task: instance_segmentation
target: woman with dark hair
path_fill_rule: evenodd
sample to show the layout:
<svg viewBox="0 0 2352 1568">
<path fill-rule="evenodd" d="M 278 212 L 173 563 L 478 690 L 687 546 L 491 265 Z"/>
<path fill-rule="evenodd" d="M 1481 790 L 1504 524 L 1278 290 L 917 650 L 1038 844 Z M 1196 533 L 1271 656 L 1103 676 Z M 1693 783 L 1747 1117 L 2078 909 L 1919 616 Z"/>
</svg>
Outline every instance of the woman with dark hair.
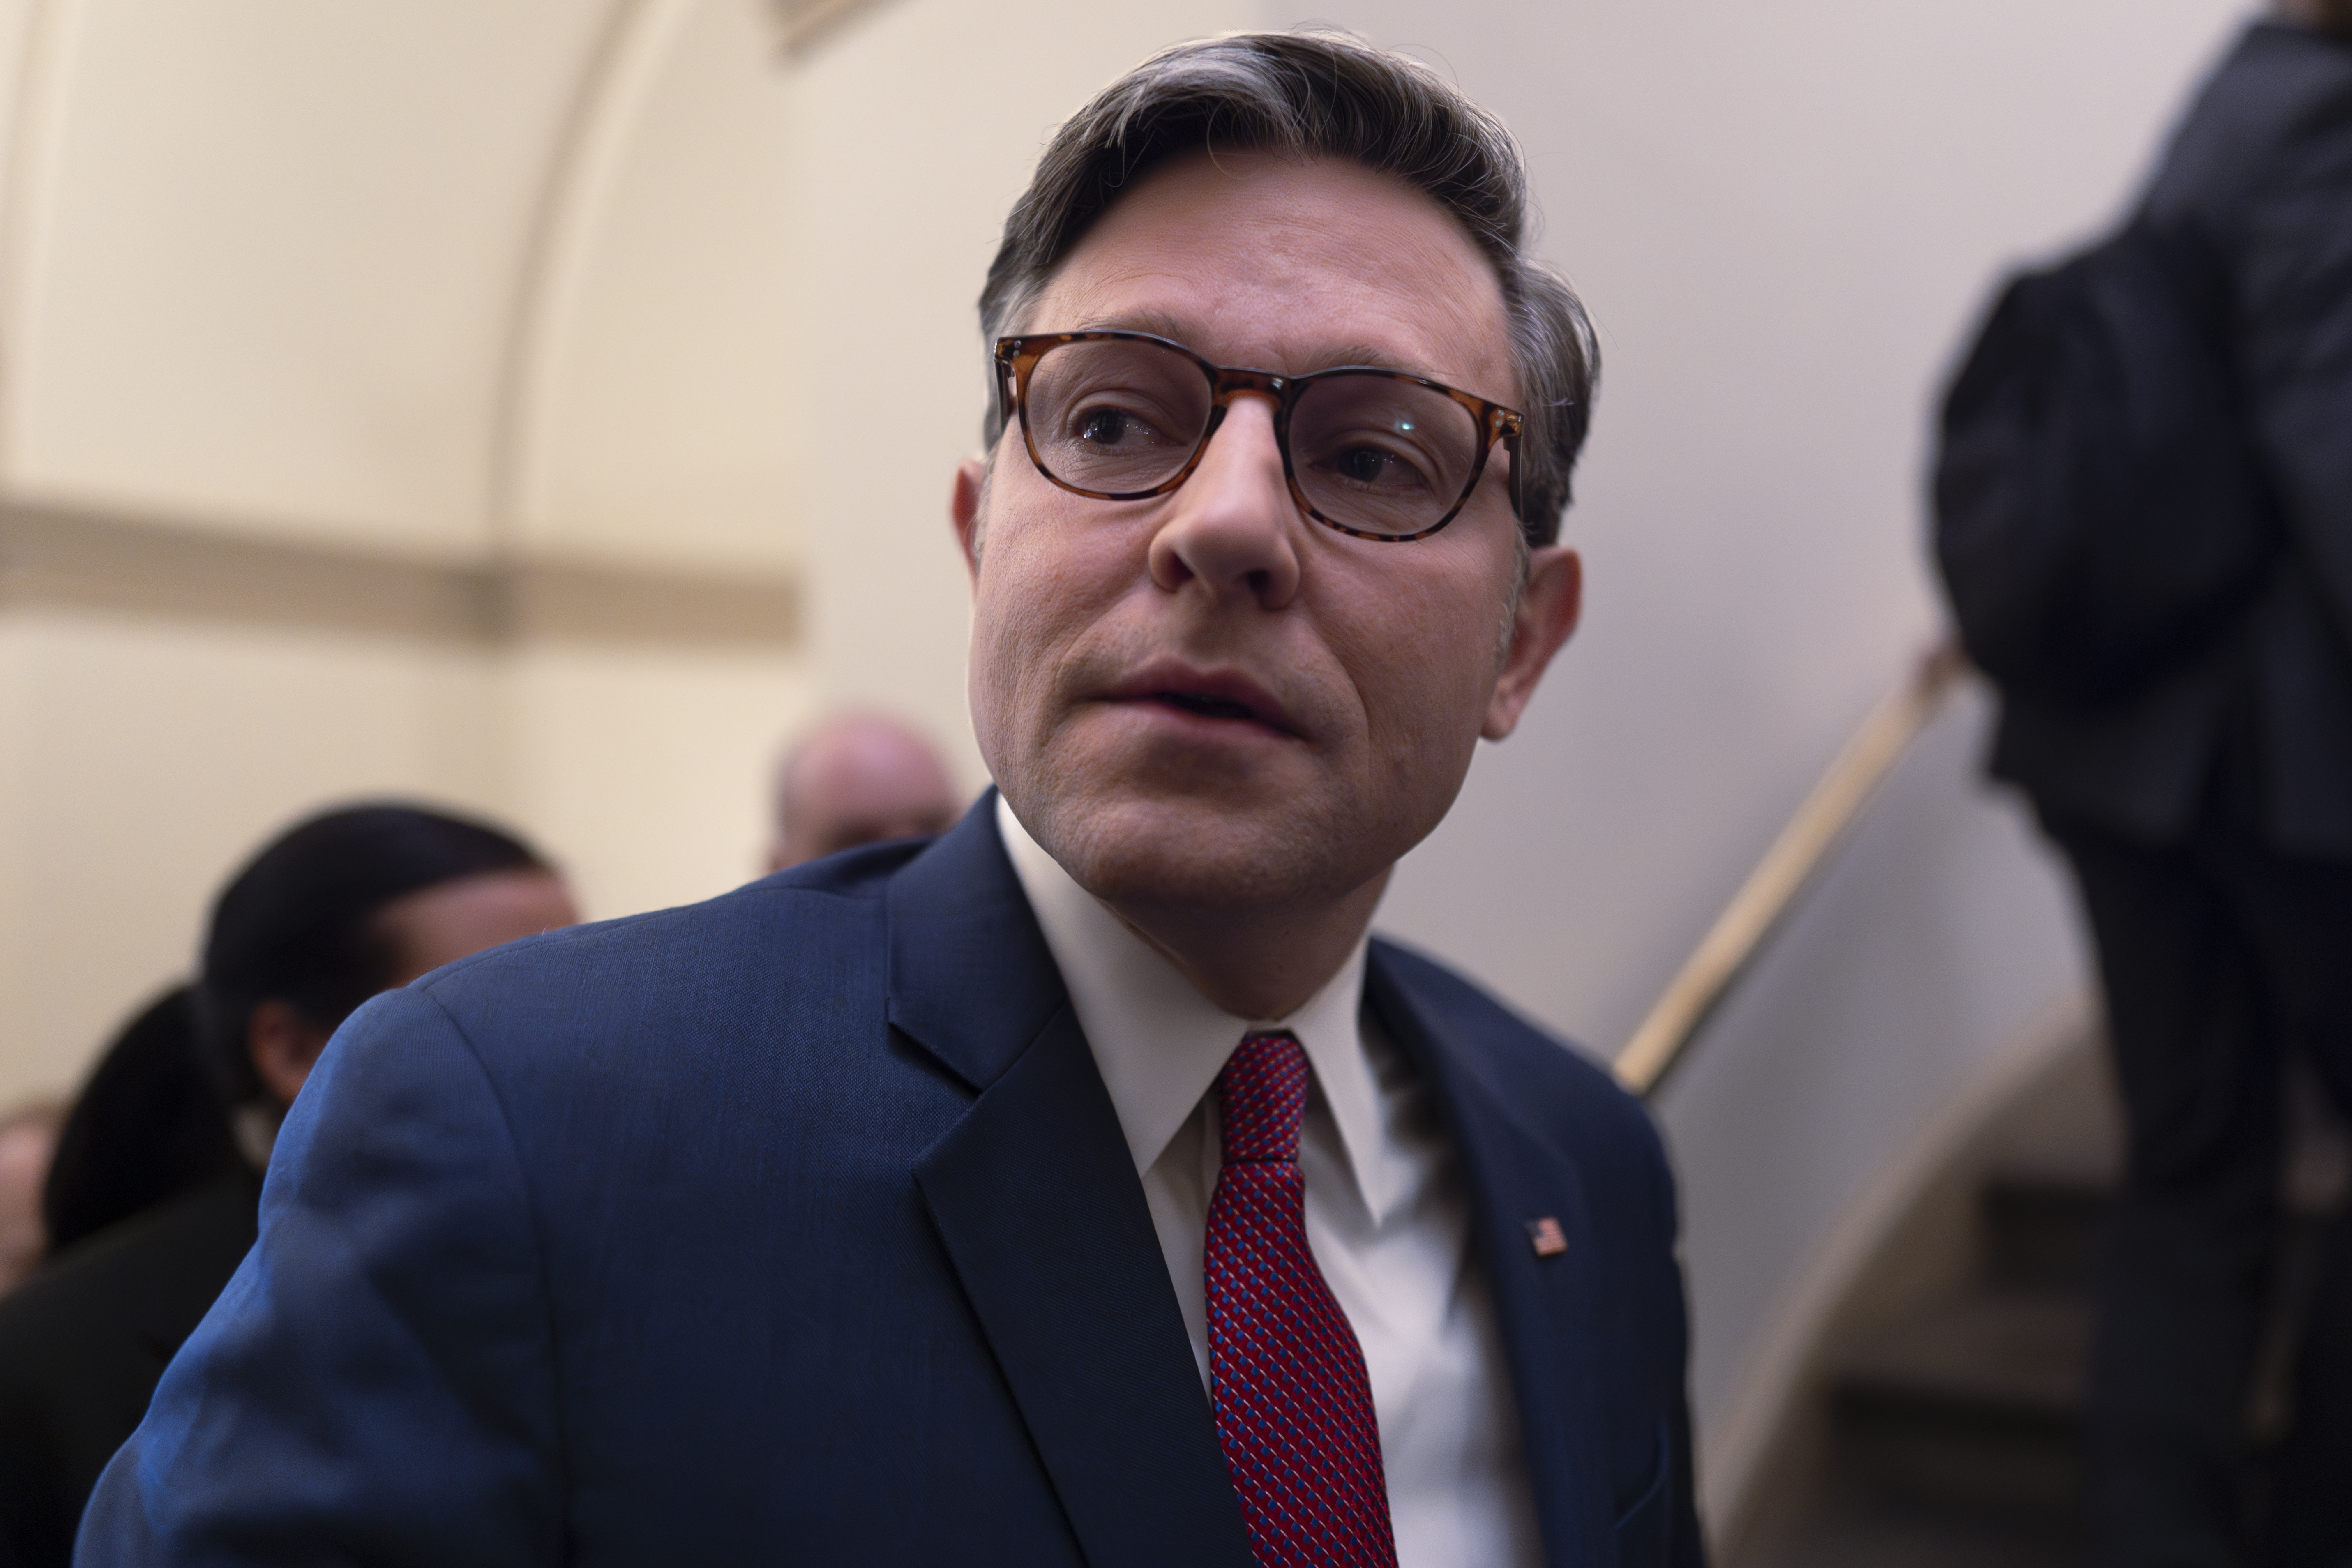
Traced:
<svg viewBox="0 0 2352 1568">
<path fill-rule="evenodd" d="M 538 854 L 511 835 L 481 823 L 409 806 L 371 805 L 330 812 L 299 824 L 267 846 L 223 890 L 210 913 L 198 983 L 152 1005 L 109 1050 L 73 1113 L 45 1208 L 82 1227 L 44 1271 L 0 1304 L 0 1563 L 68 1563 L 82 1506 L 102 1467 L 138 1424 L 163 1369 L 220 1292 L 253 1242 L 260 1175 L 279 1122 L 339 1024 L 363 1001 L 472 952 L 577 920 L 566 885 Z M 184 1148 L 156 1144 L 184 1133 Z"/>
</svg>

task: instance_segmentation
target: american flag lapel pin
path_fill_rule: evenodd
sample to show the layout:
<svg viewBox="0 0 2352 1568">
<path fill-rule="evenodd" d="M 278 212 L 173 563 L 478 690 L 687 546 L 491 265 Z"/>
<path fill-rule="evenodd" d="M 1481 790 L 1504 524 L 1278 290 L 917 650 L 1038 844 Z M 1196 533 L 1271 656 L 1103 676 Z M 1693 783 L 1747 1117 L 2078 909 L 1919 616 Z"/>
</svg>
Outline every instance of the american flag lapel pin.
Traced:
<svg viewBox="0 0 2352 1568">
<path fill-rule="evenodd" d="M 1569 1242 L 1559 1221 L 1555 1216 L 1546 1215 L 1526 1220 L 1525 1225 L 1534 1254 L 1539 1258 L 1551 1258 L 1565 1254 L 1569 1249 Z"/>
</svg>

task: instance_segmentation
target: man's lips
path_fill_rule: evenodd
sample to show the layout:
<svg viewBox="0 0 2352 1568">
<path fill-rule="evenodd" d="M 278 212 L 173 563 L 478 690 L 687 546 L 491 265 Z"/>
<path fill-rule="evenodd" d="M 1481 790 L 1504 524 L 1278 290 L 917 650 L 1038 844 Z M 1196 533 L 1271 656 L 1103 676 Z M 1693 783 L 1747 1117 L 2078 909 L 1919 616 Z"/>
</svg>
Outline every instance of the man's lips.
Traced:
<svg viewBox="0 0 2352 1568">
<path fill-rule="evenodd" d="M 1205 672 L 1171 665 L 1155 665 L 1135 674 L 1104 695 L 1105 701 L 1156 704 L 1206 720 L 1253 724 L 1286 736 L 1299 736 L 1300 728 L 1281 702 L 1261 686 L 1236 671 Z"/>
</svg>

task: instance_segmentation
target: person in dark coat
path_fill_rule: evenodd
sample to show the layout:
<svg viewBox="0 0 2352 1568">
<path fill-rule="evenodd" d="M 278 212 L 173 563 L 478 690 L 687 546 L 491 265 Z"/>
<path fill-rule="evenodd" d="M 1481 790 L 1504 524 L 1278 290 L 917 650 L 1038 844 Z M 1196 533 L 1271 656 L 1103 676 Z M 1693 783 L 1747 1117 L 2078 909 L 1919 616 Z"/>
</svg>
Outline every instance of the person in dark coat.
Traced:
<svg viewBox="0 0 2352 1568">
<path fill-rule="evenodd" d="M 2210 265 L 2229 390 L 2275 512 L 2276 536 L 2230 612 L 2132 681 L 2087 699 L 2006 682 L 1992 771 L 2023 786 L 2071 863 L 2095 942 L 2129 1136 L 2126 1188 L 2105 1268 L 2091 1393 L 2093 1511 L 2100 1563 L 2116 1568 L 2174 1568 L 2243 1562 L 2260 1532 L 2266 1562 L 2316 1564 L 2352 1562 L 2352 1236 L 2334 1222 L 2295 1384 L 2294 1417 L 2265 1522 L 2248 1502 L 2249 1384 L 2279 1237 L 2284 1063 L 2305 1053 L 2338 1105 L 2352 1110 L 2352 3 L 2314 0 L 2248 28 L 2203 87 L 2146 193 L 2137 224 Z M 2128 616 L 2133 606 L 2104 602 L 2086 610 Z"/>
<path fill-rule="evenodd" d="M 533 850 L 496 827 L 400 805 L 331 811 L 296 826 L 266 847 L 225 889 L 211 913 L 200 983 L 152 1004 L 107 1053 L 68 1120 L 63 1157 L 75 1156 L 50 1205 L 74 1226 L 43 1271 L 0 1303 L 0 1564 L 67 1564 L 85 1501 L 107 1461 L 140 1422 L 164 1367 L 203 1318 L 252 1245 L 268 1145 L 333 1029 L 362 1000 L 474 952 L 576 920 L 565 885 Z M 125 1163 L 114 1180 L 97 1166 L 108 1157 Z"/>
<path fill-rule="evenodd" d="M 50 1253 L 61 1253 L 86 1237 L 239 1169 L 242 1163 L 228 1113 L 213 1088 L 197 1039 L 194 987 L 177 985 L 142 1008 L 102 1053 L 66 1118 L 42 1194 L 42 1214 Z"/>
</svg>

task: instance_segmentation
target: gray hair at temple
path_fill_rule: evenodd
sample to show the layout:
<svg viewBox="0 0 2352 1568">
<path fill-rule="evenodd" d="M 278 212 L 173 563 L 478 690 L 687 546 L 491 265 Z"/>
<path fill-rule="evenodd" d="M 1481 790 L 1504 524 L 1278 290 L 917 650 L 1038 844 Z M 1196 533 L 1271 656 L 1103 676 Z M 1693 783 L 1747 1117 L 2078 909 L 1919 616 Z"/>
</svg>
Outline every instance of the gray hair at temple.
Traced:
<svg viewBox="0 0 2352 1568">
<path fill-rule="evenodd" d="M 1128 184 L 1161 159 L 1191 151 L 1259 152 L 1296 160 L 1344 159 L 1405 181 L 1453 214 L 1496 269 L 1509 323 L 1519 405 L 1527 419 L 1519 453 L 1522 535 L 1533 546 L 1553 542 L 1570 497 L 1570 476 L 1589 427 L 1598 363 L 1597 342 L 1583 307 L 1564 278 L 1525 250 L 1529 206 L 1525 165 L 1517 142 L 1497 118 L 1473 103 L 1431 68 L 1339 31 L 1237 34 L 1165 48 L 1104 90 L 1057 131 L 1010 216 L 979 304 L 984 342 L 1016 331 L 1062 259 Z M 1005 419 L 991 362 L 992 395 L 983 437 L 992 451 Z"/>
</svg>

